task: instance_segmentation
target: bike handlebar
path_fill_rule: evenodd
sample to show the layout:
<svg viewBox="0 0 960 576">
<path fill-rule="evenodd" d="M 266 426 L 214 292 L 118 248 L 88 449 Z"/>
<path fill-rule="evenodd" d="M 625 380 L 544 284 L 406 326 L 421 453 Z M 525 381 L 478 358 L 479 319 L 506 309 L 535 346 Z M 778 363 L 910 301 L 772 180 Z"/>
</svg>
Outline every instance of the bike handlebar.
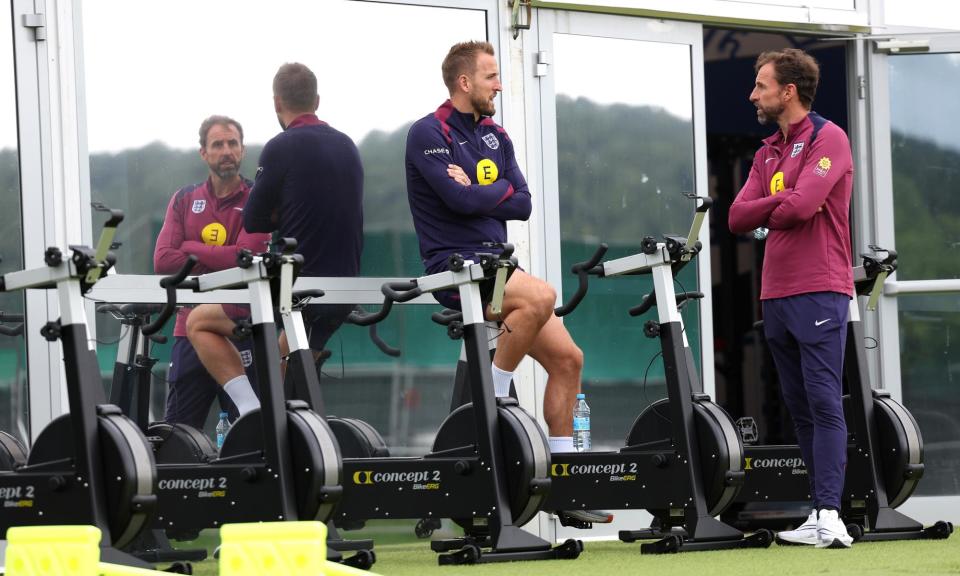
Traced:
<svg viewBox="0 0 960 576">
<path fill-rule="evenodd" d="M 608 249 L 607 243 L 601 243 L 593 255 L 589 260 L 572 265 L 571 272 L 577 275 L 578 279 L 578 288 L 567 303 L 561 305 L 555 308 L 554 312 L 556 316 L 561 317 L 566 315 L 573 311 L 579 304 L 587 293 L 588 287 L 589 274 L 593 273 L 596 274 L 601 272 L 595 269 Z"/>
<path fill-rule="evenodd" d="M 369 326 L 369 336 L 378 349 L 385 354 L 392 357 L 399 357 L 401 354 L 401 350 L 390 345 L 379 336 L 377 329 L 377 325 L 375 324 Z"/>
<path fill-rule="evenodd" d="M 449 326 L 451 322 L 462 320 L 462 312 L 452 309 L 444 308 L 442 311 L 434 312 L 431 316 L 431 320 L 436 323 L 443 326 Z"/>
<path fill-rule="evenodd" d="M 381 291 L 385 297 L 384 302 L 380 310 L 374 313 L 368 313 L 355 310 L 347 317 L 346 321 L 352 324 L 363 326 L 370 326 L 380 322 L 388 316 L 394 303 L 399 302 L 406 302 L 419 296 L 422 292 L 418 286 L 416 280 L 405 281 L 386 283 L 381 286 Z"/>
<path fill-rule="evenodd" d="M 9 314 L 0 312 L 0 334 L 7 336 L 17 336 L 23 334 L 24 322 L 25 318 L 23 314 Z M 11 326 L 6 326 L 2 324 L 4 322 L 19 323 Z"/>
<path fill-rule="evenodd" d="M 640 304 L 628 310 L 629 315 L 633 317 L 640 316 L 656 305 L 656 296 L 655 292 L 650 292 L 643 297 Z M 703 293 L 699 291 L 680 292 L 675 295 L 677 307 L 679 310 L 687 300 L 694 299 L 699 299 L 704 297 Z"/>
<path fill-rule="evenodd" d="M 187 259 L 179 270 L 173 275 L 165 277 L 160 280 L 160 286 L 166 289 L 167 301 L 158 315 L 153 322 L 141 328 L 141 333 L 147 337 L 159 331 L 174 312 L 177 304 L 176 297 L 176 291 L 178 287 L 194 287 L 198 285 L 196 279 L 184 280 L 199 260 L 193 255 L 189 255 Z"/>
</svg>

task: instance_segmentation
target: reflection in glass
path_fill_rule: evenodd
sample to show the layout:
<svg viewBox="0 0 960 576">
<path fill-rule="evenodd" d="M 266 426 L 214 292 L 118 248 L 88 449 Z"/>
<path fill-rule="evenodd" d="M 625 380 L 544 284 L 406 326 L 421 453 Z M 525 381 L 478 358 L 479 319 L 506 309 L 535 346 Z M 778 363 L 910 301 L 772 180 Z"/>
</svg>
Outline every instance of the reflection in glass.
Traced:
<svg viewBox="0 0 960 576">
<path fill-rule="evenodd" d="M 243 124 L 246 152 L 240 172 L 253 178 L 262 145 L 280 130 L 273 110 L 271 81 L 281 63 L 301 61 L 318 74 L 320 99 L 319 117 L 356 140 L 365 167 L 363 276 L 417 276 L 423 272 L 406 196 L 403 154 L 410 123 L 435 110 L 448 95 L 439 72 L 442 59 L 455 41 L 487 38 L 484 11 L 334 0 L 277 0 L 265 11 L 261 4 L 225 0 L 130 3 L 123 0 L 100 0 L 83 4 L 84 69 L 92 199 L 126 211 L 127 218 L 118 230 L 118 268 L 122 273 L 153 274 L 152 255 L 167 204 L 177 188 L 204 180 L 207 167 L 198 155 L 198 126 L 210 114 L 227 114 Z M 328 345 L 335 354 L 323 367 L 330 383 L 328 407 L 339 416 L 371 417 L 387 439 L 396 441 L 402 450 L 423 452 L 429 447 L 421 430 L 435 430 L 449 402 L 435 399 L 451 383 L 459 348 L 430 324 L 428 308 L 415 306 L 424 321 L 423 335 L 401 330 L 390 343 L 405 351 L 399 360 L 388 359 L 373 347 L 363 330 L 344 326 Z M 98 324 L 98 355 L 106 383 L 110 381 L 119 330 L 119 323 L 103 318 Z M 169 345 L 157 347 L 155 418 L 163 414 L 163 378 L 169 356 Z M 429 384 L 437 389 L 413 400 Z M 208 422 L 212 430 L 216 414 Z"/>
<path fill-rule="evenodd" d="M 960 397 L 957 393 L 960 379 L 960 295 L 899 295 L 898 300 L 900 336 L 901 377 L 904 403 L 918 422 L 924 444 L 925 471 L 916 493 L 926 495 L 960 495 Z"/>
<path fill-rule="evenodd" d="M 692 96 L 689 46 L 561 34 L 553 35 L 556 58 L 550 73 L 555 75 L 562 271 L 567 272 L 574 263 L 587 259 L 601 241 L 610 244 L 609 259 L 639 252 L 643 236 L 687 233 L 695 205 L 683 194 L 694 191 Z M 666 396 L 659 340 L 643 336 L 644 321 L 656 317 L 655 310 L 635 319 L 626 314 L 653 287 L 648 277 L 626 277 L 594 282 L 584 303 L 564 321 L 585 356 L 584 390 L 592 410 L 593 442 L 598 449 L 620 445 L 633 420 L 647 404 Z M 699 358 L 698 317 L 695 307 L 686 307 L 684 318 L 687 336 Z M 682 271 L 677 283 L 692 291 L 697 287 L 695 266 Z M 574 292 L 577 282 L 567 273 L 562 284 L 565 298 Z"/>
<path fill-rule="evenodd" d="M 17 118 L 11 14 L 9 8 L 0 12 L 0 211 L 5 217 L 0 220 L 0 274 L 23 269 L 21 205 Z M 10 433 L 25 442 L 29 439 L 26 351 L 24 336 L 5 333 L 22 323 L 14 317 L 24 314 L 23 292 L 0 293 L 0 328 L 4 329 L 0 336 L 0 430 Z"/>
<path fill-rule="evenodd" d="M 896 247 L 901 256 L 898 278 L 904 280 L 960 278 L 960 206 L 956 192 L 960 183 L 960 133 L 957 119 L 960 115 L 960 101 L 955 97 L 960 89 L 960 53 L 890 56 L 891 139 Z"/>
</svg>

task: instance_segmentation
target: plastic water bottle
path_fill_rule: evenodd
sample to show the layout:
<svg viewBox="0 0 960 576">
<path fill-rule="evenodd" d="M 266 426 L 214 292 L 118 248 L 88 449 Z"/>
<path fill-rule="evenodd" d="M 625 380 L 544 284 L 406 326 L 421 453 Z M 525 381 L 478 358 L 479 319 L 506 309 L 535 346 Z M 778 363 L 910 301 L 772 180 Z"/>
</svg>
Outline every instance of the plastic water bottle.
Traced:
<svg viewBox="0 0 960 576">
<path fill-rule="evenodd" d="M 585 394 L 579 392 L 573 412 L 573 439 L 574 449 L 578 452 L 589 451 L 591 447 L 590 409 L 585 400 Z"/>
<path fill-rule="evenodd" d="M 223 447 L 224 440 L 230 428 L 230 424 L 227 412 L 220 412 L 219 416 L 219 420 L 216 427 L 216 441 L 217 449 L 219 450 Z"/>
</svg>

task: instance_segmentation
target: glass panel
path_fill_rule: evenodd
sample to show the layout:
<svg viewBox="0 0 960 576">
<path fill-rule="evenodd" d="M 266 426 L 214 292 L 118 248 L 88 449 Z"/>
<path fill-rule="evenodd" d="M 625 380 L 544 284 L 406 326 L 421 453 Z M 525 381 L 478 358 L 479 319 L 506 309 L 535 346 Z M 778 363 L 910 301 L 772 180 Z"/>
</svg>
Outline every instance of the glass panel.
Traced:
<svg viewBox="0 0 960 576">
<path fill-rule="evenodd" d="M 0 213 L 7 217 L 0 219 L 0 274 L 20 270 L 23 266 L 21 204 L 16 96 L 11 10 L 8 4 L 4 9 L 0 9 Z M 24 308 L 23 292 L 0 293 L 0 386 L 0 430 L 13 434 L 26 443 L 29 439 L 29 431 L 25 337 L 15 329 L 21 325 Z"/>
<path fill-rule="evenodd" d="M 204 181 L 208 168 L 198 155 L 198 127 L 211 114 L 227 114 L 243 124 L 246 149 L 240 174 L 253 177 L 262 145 L 279 132 L 272 101 L 271 82 L 276 69 L 284 62 L 301 61 L 319 77 L 320 117 L 358 143 L 365 171 L 363 276 L 415 276 L 424 273 L 407 201 L 403 156 L 408 125 L 436 109 L 447 96 L 439 67 L 451 44 L 468 38 L 487 38 L 485 11 L 332 0 L 276 0 L 266 12 L 261 3 L 225 0 L 130 3 L 123 0 L 100 0 L 83 4 L 84 56 L 92 199 L 126 211 L 127 219 L 119 228 L 118 268 L 122 273 L 152 274 L 154 245 L 171 195 L 183 185 Z M 330 383 L 330 411 L 343 416 L 370 416 L 403 450 L 424 452 L 428 441 L 417 431 L 435 429 L 447 410 L 409 411 L 436 399 L 438 392 L 422 393 L 418 401 L 411 400 L 428 384 L 442 388 L 452 382 L 458 345 L 448 340 L 442 328 L 427 327 L 430 308 L 417 306 L 387 322 L 408 327 L 393 333 L 390 343 L 404 350 L 400 360 L 389 359 L 374 348 L 363 330 L 345 326 L 328 345 L 334 352 L 323 371 L 345 382 Z M 103 343 L 117 340 L 119 323 L 101 318 L 97 336 Z M 99 345 L 100 366 L 108 382 L 115 356 L 115 346 Z M 156 349 L 161 359 L 154 372 L 165 372 L 169 345 Z M 155 394 L 154 417 L 163 416 L 163 390 Z M 435 335 L 427 346 L 413 328 Z M 369 415 L 353 412 L 369 405 Z M 392 425 L 408 417 L 410 425 Z M 171 30 L 183 41 L 171 41 Z M 387 406 L 388 390 L 395 402 Z"/>
<path fill-rule="evenodd" d="M 613 258 L 639 252 L 644 235 L 687 234 L 695 206 L 682 194 L 694 191 L 691 58 L 689 45 L 683 45 L 561 34 L 554 34 L 555 63 L 550 70 L 555 76 L 562 271 L 566 273 L 575 262 L 587 259 L 601 241 L 611 245 L 606 257 Z M 645 321 L 656 316 L 655 310 L 640 318 L 629 318 L 626 310 L 640 303 L 641 296 L 653 288 L 649 277 L 621 277 L 592 283 L 590 295 L 565 323 L 585 355 L 584 388 L 591 410 L 593 442 L 598 449 L 621 446 L 629 426 L 645 405 L 666 395 L 659 340 L 646 338 L 642 332 Z M 699 359 L 699 318 L 693 306 L 684 315 L 687 335 Z M 693 291 L 698 286 L 694 265 L 683 270 L 677 283 Z M 565 300 L 576 290 L 575 278 L 567 273 L 562 283 Z M 632 63 L 640 74 L 624 74 L 624 63 Z"/>
<path fill-rule="evenodd" d="M 898 300 L 899 311 L 901 374 L 904 403 L 917 421 L 922 434 L 924 449 L 924 475 L 917 488 L 917 494 L 930 495 L 960 495 L 960 396 L 956 393 L 960 380 L 960 295 L 899 295 Z"/>
<path fill-rule="evenodd" d="M 960 278 L 960 204 L 956 196 L 960 175 L 960 125 L 956 120 L 960 115 L 960 102 L 955 96 L 960 90 L 960 54 L 923 54 L 890 57 L 891 140 L 896 247 L 901 257 L 897 277 L 901 280 Z"/>
</svg>

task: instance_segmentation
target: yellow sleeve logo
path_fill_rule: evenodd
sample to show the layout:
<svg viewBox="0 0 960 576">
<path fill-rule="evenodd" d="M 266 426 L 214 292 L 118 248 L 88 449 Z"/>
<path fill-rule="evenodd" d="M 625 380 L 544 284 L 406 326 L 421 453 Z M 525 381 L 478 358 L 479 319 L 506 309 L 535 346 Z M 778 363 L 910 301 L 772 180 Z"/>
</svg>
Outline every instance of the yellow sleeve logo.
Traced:
<svg viewBox="0 0 960 576">
<path fill-rule="evenodd" d="M 490 159 L 484 158 L 478 162 L 476 168 L 477 182 L 481 185 L 488 185 L 494 183 L 498 177 L 498 169 L 496 164 Z"/>
<path fill-rule="evenodd" d="M 778 171 L 772 176 L 770 183 L 770 193 L 772 196 L 783 190 L 784 190 L 784 174 L 782 171 Z"/>
<path fill-rule="evenodd" d="M 831 160 L 825 156 L 820 158 L 817 165 L 814 169 L 814 173 L 822 177 L 826 176 L 832 165 Z"/>
<path fill-rule="evenodd" d="M 225 227 L 221 224 L 217 222 L 213 222 L 204 227 L 201 232 L 201 238 L 204 244 L 215 246 L 222 246 L 225 244 L 227 237 L 227 233 Z"/>
</svg>

